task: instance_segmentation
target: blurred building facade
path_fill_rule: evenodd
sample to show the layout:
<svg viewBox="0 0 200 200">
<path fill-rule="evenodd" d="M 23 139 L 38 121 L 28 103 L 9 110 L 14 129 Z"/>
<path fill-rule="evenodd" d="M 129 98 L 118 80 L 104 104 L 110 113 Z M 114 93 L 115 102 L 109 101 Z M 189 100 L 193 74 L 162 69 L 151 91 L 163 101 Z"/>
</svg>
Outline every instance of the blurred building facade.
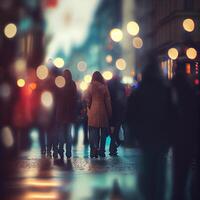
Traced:
<svg viewBox="0 0 200 200">
<path fill-rule="evenodd" d="M 199 60 L 200 38 L 199 39 L 200 31 L 198 28 L 200 24 L 200 2 L 197 0 L 161 0 L 151 0 L 147 1 L 143 0 L 135 0 L 135 7 L 134 11 L 137 22 L 140 24 L 141 31 L 141 35 L 144 41 L 144 46 L 141 52 L 136 52 L 136 63 L 138 67 L 145 65 L 145 59 L 149 53 L 153 51 L 156 55 L 165 73 L 168 78 L 172 78 L 174 71 L 174 66 L 181 60 L 185 65 L 184 67 L 191 65 L 191 69 L 192 69 L 199 64 Z M 185 31 L 183 27 L 183 20 L 189 18 L 193 20 L 195 24 L 195 27 L 194 31 L 190 32 Z M 188 59 L 186 55 L 186 50 L 191 47 L 195 48 L 198 53 L 197 57 L 194 59 Z M 168 56 L 168 50 L 171 48 L 176 48 L 179 53 L 177 60 L 171 60 Z"/>
</svg>

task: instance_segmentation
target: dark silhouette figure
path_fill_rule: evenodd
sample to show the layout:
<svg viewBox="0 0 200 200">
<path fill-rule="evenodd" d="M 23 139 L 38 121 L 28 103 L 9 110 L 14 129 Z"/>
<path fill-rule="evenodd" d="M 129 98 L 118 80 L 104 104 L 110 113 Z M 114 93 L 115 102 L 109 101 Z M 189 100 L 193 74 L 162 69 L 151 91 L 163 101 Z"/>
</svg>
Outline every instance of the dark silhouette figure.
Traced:
<svg viewBox="0 0 200 200">
<path fill-rule="evenodd" d="M 172 125 L 173 107 L 170 88 L 165 82 L 162 78 L 158 67 L 156 63 L 152 62 L 151 64 L 147 65 L 143 73 L 142 80 L 139 85 L 137 89 L 132 93 L 128 100 L 127 111 L 127 120 L 129 131 L 133 134 L 133 138 L 136 138 L 142 151 L 141 163 L 139 175 L 139 189 L 145 200 L 163 200 L 164 196 L 165 188 L 165 178 L 166 158 L 170 143 L 170 135 L 171 137 L 170 125 Z"/>
<path fill-rule="evenodd" d="M 87 120 L 88 122 L 87 115 L 87 106 L 86 102 L 82 99 L 82 95 L 79 91 L 78 95 L 77 106 L 77 114 L 76 121 L 74 125 L 74 133 L 73 144 L 76 145 L 77 145 L 78 141 L 78 136 L 80 127 L 81 128 L 83 128 L 84 138 L 84 142 L 83 140 L 84 145 L 88 145 L 89 141 L 88 136 L 88 127 Z"/>
<path fill-rule="evenodd" d="M 112 80 L 108 82 L 108 88 L 110 93 L 111 99 L 112 112 L 112 116 L 110 120 L 110 133 L 111 141 L 109 149 L 111 157 L 112 156 L 116 156 L 117 154 L 117 148 L 120 144 L 119 134 L 120 128 L 124 120 L 125 109 L 126 99 L 125 90 L 124 85 L 120 82 L 120 78 L 119 75 L 115 75 Z"/>
<path fill-rule="evenodd" d="M 187 192 L 187 184 L 189 172 L 191 168 L 192 160 L 193 160 L 196 147 L 195 143 L 197 134 L 198 117 L 197 106 L 196 98 L 194 90 L 187 76 L 178 68 L 177 72 L 172 81 L 175 90 L 177 95 L 177 121 L 176 119 L 177 129 L 173 138 L 173 159 L 174 181 L 173 200 L 186 200 L 188 195 Z"/>
<path fill-rule="evenodd" d="M 71 133 L 72 125 L 76 120 L 76 116 L 77 96 L 77 90 L 75 82 L 72 80 L 72 76 L 70 71 L 65 69 L 64 73 L 64 77 L 66 82 L 65 87 L 62 88 L 58 91 L 56 103 L 56 111 L 57 129 L 59 136 L 59 149 L 58 151 L 61 158 L 62 159 L 63 159 L 64 149 L 64 144 L 66 144 L 66 154 L 67 158 L 71 158 L 72 134 L 71 136 Z"/>
</svg>

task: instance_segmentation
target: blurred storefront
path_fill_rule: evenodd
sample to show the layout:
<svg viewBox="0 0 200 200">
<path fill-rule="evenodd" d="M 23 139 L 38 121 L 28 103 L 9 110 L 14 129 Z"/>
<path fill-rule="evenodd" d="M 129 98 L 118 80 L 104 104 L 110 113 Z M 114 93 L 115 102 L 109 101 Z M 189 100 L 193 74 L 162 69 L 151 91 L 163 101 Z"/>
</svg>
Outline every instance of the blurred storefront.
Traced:
<svg viewBox="0 0 200 200">
<path fill-rule="evenodd" d="M 181 67 L 185 69 L 185 73 L 189 74 L 193 77 L 196 84 L 199 82 L 195 78 L 199 78 L 197 69 L 199 66 L 200 57 L 199 56 L 200 44 L 200 40 L 199 36 L 200 32 L 198 28 L 200 21 L 200 15 L 199 11 L 200 9 L 200 5 L 198 0 L 177 0 L 179 1 L 169 0 L 164 1 L 152 0 L 147 2 L 143 0 L 135 0 L 136 5 L 135 14 L 137 20 L 141 27 L 142 31 L 142 35 L 144 39 L 144 46 L 143 51 L 136 55 L 137 61 L 136 60 L 137 66 L 143 66 L 149 52 L 155 52 L 161 66 L 165 75 L 170 79 L 172 78 L 176 67 Z"/>
</svg>

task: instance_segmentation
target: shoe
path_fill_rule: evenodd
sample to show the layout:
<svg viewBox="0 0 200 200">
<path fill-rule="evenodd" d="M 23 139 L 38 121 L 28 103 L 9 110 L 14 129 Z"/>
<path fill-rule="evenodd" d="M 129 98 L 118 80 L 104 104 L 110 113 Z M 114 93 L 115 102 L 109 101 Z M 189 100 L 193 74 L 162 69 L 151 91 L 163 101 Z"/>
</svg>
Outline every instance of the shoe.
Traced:
<svg viewBox="0 0 200 200">
<path fill-rule="evenodd" d="M 41 150 L 41 155 L 46 155 L 46 150 Z"/>
<path fill-rule="evenodd" d="M 53 153 L 53 158 L 56 159 L 58 158 L 58 153 Z"/>
<path fill-rule="evenodd" d="M 71 160 L 71 156 L 67 156 L 67 160 Z"/>
<path fill-rule="evenodd" d="M 105 158 L 106 157 L 105 153 L 99 153 L 99 155 L 101 158 Z"/>
<path fill-rule="evenodd" d="M 63 160 L 64 158 L 64 154 L 63 153 L 59 153 L 60 159 Z"/>
<path fill-rule="evenodd" d="M 51 153 L 47 153 L 47 157 L 50 158 L 52 158 L 52 154 Z"/>
<path fill-rule="evenodd" d="M 114 153 L 113 153 L 108 154 L 112 157 L 117 157 L 118 155 L 118 153 L 116 152 Z"/>
</svg>

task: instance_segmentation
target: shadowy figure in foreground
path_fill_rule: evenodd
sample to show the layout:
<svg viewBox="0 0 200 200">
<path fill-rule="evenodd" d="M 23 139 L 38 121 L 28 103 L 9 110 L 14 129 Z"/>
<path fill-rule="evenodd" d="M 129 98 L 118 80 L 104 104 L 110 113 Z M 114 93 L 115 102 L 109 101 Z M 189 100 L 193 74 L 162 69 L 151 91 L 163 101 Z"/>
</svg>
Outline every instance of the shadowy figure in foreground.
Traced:
<svg viewBox="0 0 200 200">
<path fill-rule="evenodd" d="M 139 179 L 138 183 L 140 192 L 144 200 L 164 200 L 165 189 L 166 159 L 170 144 L 171 129 L 169 125 L 170 123 L 172 126 L 174 107 L 172 101 L 171 89 L 165 82 L 161 75 L 159 68 L 155 61 L 147 65 L 143 73 L 142 80 L 139 85 L 134 91 L 131 95 L 128 100 L 127 111 L 127 120 L 129 131 L 133 134 L 133 138 L 136 138 L 142 151 L 141 163 L 139 175 Z"/>
<path fill-rule="evenodd" d="M 193 161 L 196 149 L 196 144 L 195 144 L 197 136 L 198 114 L 197 104 L 196 99 L 195 92 L 189 79 L 183 71 L 182 71 L 180 65 L 172 81 L 172 83 L 177 95 L 177 121 L 176 119 L 177 129 L 173 138 L 173 167 L 174 179 L 173 196 L 173 200 L 184 200 L 188 199 L 188 190 L 187 185 L 188 181 L 188 177 L 191 167 L 192 161 Z"/>
</svg>

